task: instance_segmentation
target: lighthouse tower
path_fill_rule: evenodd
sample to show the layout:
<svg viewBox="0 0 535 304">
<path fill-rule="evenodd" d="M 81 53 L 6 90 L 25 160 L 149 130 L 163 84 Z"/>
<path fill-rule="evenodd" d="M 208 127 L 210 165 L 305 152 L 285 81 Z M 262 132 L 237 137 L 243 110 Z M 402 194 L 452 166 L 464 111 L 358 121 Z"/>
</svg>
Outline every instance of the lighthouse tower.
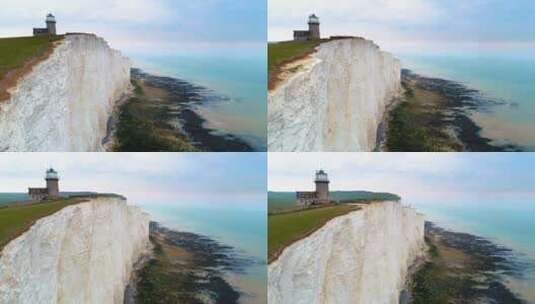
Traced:
<svg viewBox="0 0 535 304">
<path fill-rule="evenodd" d="M 50 12 L 46 17 L 46 24 L 49 36 L 50 35 L 56 35 L 56 20 L 54 16 Z"/>
<path fill-rule="evenodd" d="M 313 14 L 309 16 L 308 27 L 309 25 L 309 39 L 313 39 L 312 40 L 316 39 L 320 39 L 320 26 L 319 17 L 318 17 L 314 14 Z"/>
<path fill-rule="evenodd" d="M 59 197 L 59 180 L 58 173 L 52 168 L 51 168 L 46 171 L 45 181 L 46 179 L 46 186 L 48 194 L 47 198 L 55 198 Z"/>
<path fill-rule="evenodd" d="M 316 189 L 317 202 L 320 204 L 326 204 L 330 203 L 329 194 L 329 181 L 328 176 L 326 172 L 322 170 L 318 170 L 320 171 L 316 171 L 315 183 Z"/>
</svg>

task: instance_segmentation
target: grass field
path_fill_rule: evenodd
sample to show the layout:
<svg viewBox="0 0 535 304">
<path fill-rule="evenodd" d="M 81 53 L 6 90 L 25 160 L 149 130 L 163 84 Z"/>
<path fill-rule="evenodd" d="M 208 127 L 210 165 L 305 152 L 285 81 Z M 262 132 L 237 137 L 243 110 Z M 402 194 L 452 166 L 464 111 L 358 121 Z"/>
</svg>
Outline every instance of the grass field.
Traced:
<svg viewBox="0 0 535 304">
<path fill-rule="evenodd" d="M 0 208 L 0 249 L 1 249 L 12 240 L 26 231 L 39 219 L 52 214 L 67 206 L 85 201 L 83 198 L 64 198 L 66 199 L 61 199 L 28 205 L 23 205 Z"/>
<path fill-rule="evenodd" d="M 272 43 L 268 43 L 268 61 L 269 81 L 270 87 L 273 87 L 277 80 L 278 75 L 280 71 L 280 67 L 284 64 L 304 57 L 313 52 L 316 46 L 320 44 L 323 40 L 313 40 L 309 41 L 288 41 Z"/>
<path fill-rule="evenodd" d="M 278 257 L 284 248 L 301 239 L 309 235 L 321 227 L 330 220 L 337 217 L 359 209 L 357 206 L 344 204 L 325 207 L 315 208 L 294 212 L 285 213 L 268 216 L 268 258 L 270 262 Z"/>
<path fill-rule="evenodd" d="M 26 62 L 32 58 L 36 58 L 46 54 L 51 48 L 54 41 L 62 39 L 64 36 L 52 36 L 50 37 L 46 36 L 44 37 L 27 37 L 5 38 L 0 38 L 0 80 L 3 79 L 7 72 L 15 69 L 22 68 Z M 0 89 L 0 100 L 2 96 L 1 87 Z"/>
</svg>

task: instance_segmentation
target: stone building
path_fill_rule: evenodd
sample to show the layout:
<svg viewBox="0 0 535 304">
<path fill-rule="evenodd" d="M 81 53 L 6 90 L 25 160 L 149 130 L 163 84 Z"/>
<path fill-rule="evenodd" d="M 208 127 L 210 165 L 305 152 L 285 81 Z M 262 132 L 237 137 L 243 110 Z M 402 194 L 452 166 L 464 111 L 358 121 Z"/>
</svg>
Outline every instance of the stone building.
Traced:
<svg viewBox="0 0 535 304">
<path fill-rule="evenodd" d="M 59 177 L 57 172 L 52 168 L 51 168 L 46 171 L 45 179 L 46 183 L 46 188 L 29 188 L 29 194 L 32 200 L 36 200 L 53 199 L 59 197 Z"/>
<path fill-rule="evenodd" d="M 56 35 L 56 21 L 54 16 L 50 12 L 46 17 L 46 28 L 33 28 L 33 35 L 35 36 L 39 36 Z"/>
<path fill-rule="evenodd" d="M 320 26 L 319 17 L 318 17 L 314 14 L 313 14 L 309 16 L 308 21 L 308 25 L 309 29 L 307 31 L 297 30 L 294 31 L 294 40 L 296 41 L 300 41 L 313 40 L 320 39 Z"/>
<path fill-rule="evenodd" d="M 315 192 L 297 192 L 296 195 L 297 200 L 297 204 L 301 206 L 308 206 L 313 205 L 326 204 L 330 203 L 329 192 L 329 181 L 328 176 L 326 172 L 322 170 L 317 170 L 315 176 Z"/>
</svg>

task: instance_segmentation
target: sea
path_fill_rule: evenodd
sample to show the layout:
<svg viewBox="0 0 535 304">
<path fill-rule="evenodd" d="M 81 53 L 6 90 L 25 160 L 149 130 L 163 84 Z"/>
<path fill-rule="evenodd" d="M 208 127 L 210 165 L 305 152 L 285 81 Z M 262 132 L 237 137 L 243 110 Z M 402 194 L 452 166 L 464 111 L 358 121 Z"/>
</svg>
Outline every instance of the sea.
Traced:
<svg viewBox="0 0 535 304">
<path fill-rule="evenodd" d="M 241 254 L 254 258 L 258 263 L 247 267 L 243 273 L 228 273 L 226 277 L 230 284 L 237 288 L 242 293 L 240 304 L 257 304 L 264 303 L 267 296 L 267 218 L 266 202 L 237 203 L 233 202 L 225 203 L 175 203 L 163 202 L 161 203 L 144 203 L 139 206 L 151 215 L 152 219 L 171 229 L 199 234 L 210 237 L 212 239 L 233 247 Z"/>
<path fill-rule="evenodd" d="M 535 151 L 535 97 L 535 50 L 511 50 L 473 49 L 475 50 L 448 51 L 429 53 L 395 53 L 397 57 L 401 59 L 403 67 L 411 70 L 415 73 L 424 76 L 444 79 L 461 83 L 471 89 L 478 90 L 484 98 L 502 103 L 493 107 L 471 112 L 470 116 L 482 129 L 480 135 L 490 139 L 497 145 L 514 144 L 527 151 Z"/>
<path fill-rule="evenodd" d="M 514 292 L 530 303 L 535 303 L 535 196 L 534 198 L 513 201 L 497 199 L 450 201 L 440 200 L 432 201 L 428 200 L 411 203 L 420 212 L 424 213 L 427 220 L 434 222 L 441 227 L 453 231 L 467 233 L 488 239 L 496 244 L 512 249 L 516 260 L 524 266 L 522 276 L 505 276 L 504 280 L 507 286 Z"/>
<path fill-rule="evenodd" d="M 199 105 L 194 110 L 206 120 L 206 127 L 217 130 L 221 133 L 235 135 L 248 143 L 257 151 L 265 151 L 267 134 L 266 123 L 267 101 L 267 53 L 266 46 L 249 46 L 247 47 L 217 47 L 176 50 L 172 54 L 166 53 L 126 53 L 134 62 L 134 66 L 148 73 L 176 78 L 201 86 L 222 97 L 215 102 L 209 102 Z"/>
</svg>

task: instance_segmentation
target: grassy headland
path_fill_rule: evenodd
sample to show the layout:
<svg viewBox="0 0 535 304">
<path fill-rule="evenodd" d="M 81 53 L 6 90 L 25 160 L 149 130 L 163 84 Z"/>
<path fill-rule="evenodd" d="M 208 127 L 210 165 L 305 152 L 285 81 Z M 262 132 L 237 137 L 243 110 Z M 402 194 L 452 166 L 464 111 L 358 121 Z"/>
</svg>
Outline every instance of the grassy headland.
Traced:
<svg viewBox="0 0 535 304">
<path fill-rule="evenodd" d="M 56 36 L 28 37 L 4 38 L 0 38 L 0 101 L 8 99 L 10 97 L 6 90 L 16 84 L 17 80 L 30 70 L 32 66 L 48 57 L 51 53 L 54 46 L 54 42 L 63 39 L 63 36 L 60 35 Z"/>
<path fill-rule="evenodd" d="M 80 203 L 86 200 L 86 199 L 80 197 L 78 198 L 61 198 L 61 199 L 45 201 L 32 204 L 27 204 L 13 205 L 0 208 L 0 250 L 8 243 L 29 229 L 35 222 L 41 218 L 51 215 L 67 206 Z"/>
<path fill-rule="evenodd" d="M 375 192 L 365 191 L 330 191 L 330 200 L 340 203 L 355 202 L 384 201 L 396 201 L 400 200 L 400 196 L 390 193 Z M 268 191 L 268 212 L 281 212 L 296 209 L 297 206 L 296 201 L 296 192 L 278 192 Z"/>
<path fill-rule="evenodd" d="M 269 89 L 273 89 L 278 81 L 282 66 L 286 64 L 303 58 L 314 52 L 315 49 L 323 40 L 311 40 L 309 41 L 288 41 L 272 43 L 268 43 L 268 61 L 269 83 Z"/>
<path fill-rule="evenodd" d="M 333 218 L 340 216 L 359 209 L 358 206 L 346 204 L 338 204 L 330 206 L 306 209 L 292 212 L 276 214 L 270 214 L 268 217 L 268 258 L 269 262 L 275 260 L 282 252 L 286 247 L 299 240 L 311 234 L 320 228 Z"/>
<path fill-rule="evenodd" d="M 198 149 L 190 143 L 186 136 L 179 132 L 167 122 L 167 116 L 169 112 L 167 101 L 161 95 L 166 94 L 160 89 L 149 87 L 142 88 L 142 86 L 137 80 L 131 80 L 135 89 L 132 97 L 120 107 L 120 111 L 115 144 L 113 150 L 119 152 L 156 151 L 198 151 Z"/>
</svg>

